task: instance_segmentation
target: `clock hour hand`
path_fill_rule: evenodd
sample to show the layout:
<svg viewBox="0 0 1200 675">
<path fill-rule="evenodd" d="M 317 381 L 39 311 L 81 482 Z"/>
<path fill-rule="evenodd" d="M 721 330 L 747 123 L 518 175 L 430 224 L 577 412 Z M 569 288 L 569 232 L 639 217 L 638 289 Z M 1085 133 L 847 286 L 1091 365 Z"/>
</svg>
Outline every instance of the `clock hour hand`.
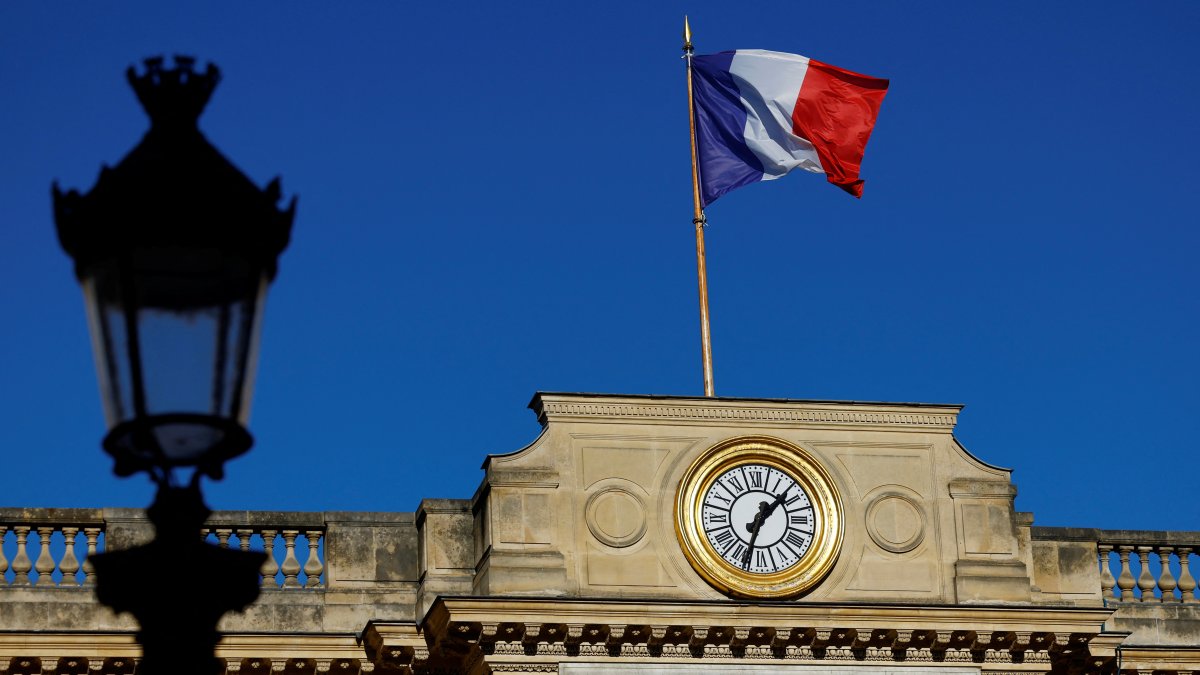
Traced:
<svg viewBox="0 0 1200 675">
<path fill-rule="evenodd" d="M 747 549 L 741 560 L 744 569 L 748 569 L 756 540 L 762 525 L 765 521 L 775 510 L 779 506 L 784 502 L 787 494 L 787 490 L 785 490 L 778 495 L 772 503 L 760 502 L 759 506 L 759 510 L 752 522 L 746 524 L 746 528 L 751 534 L 751 538 Z"/>
<path fill-rule="evenodd" d="M 786 490 L 776 496 L 773 502 L 769 504 L 766 502 L 760 502 L 759 507 L 759 511 L 752 522 L 746 524 L 747 532 L 756 533 L 763 523 L 774 511 L 779 506 L 783 503 L 787 494 Z"/>
<path fill-rule="evenodd" d="M 759 511 L 755 516 L 752 522 L 746 524 L 746 528 L 751 534 L 751 538 L 747 548 L 741 560 L 744 569 L 748 569 L 753 552 L 756 540 L 763 522 L 770 514 L 774 507 L 765 502 L 760 502 L 759 507 Z"/>
<path fill-rule="evenodd" d="M 776 508 L 783 504 L 786 498 L 788 490 L 786 489 L 778 495 L 777 495 L 774 501 L 767 509 L 764 519 L 772 514 Z"/>
</svg>

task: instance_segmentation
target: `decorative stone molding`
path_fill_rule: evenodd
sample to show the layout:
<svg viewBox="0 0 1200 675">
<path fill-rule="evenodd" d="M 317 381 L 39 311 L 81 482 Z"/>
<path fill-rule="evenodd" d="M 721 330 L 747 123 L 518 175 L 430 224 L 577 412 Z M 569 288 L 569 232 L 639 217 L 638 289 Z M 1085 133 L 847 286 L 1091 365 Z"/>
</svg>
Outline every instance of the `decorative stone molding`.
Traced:
<svg viewBox="0 0 1200 675">
<path fill-rule="evenodd" d="M 538 469 L 529 469 L 497 468 L 489 464 L 486 469 L 485 484 L 493 488 L 503 487 L 555 489 L 560 485 L 559 475 L 555 470 L 546 468 Z"/>
<path fill-rule="evenodd" d="M 955 498 L 1004 498 L 1011 499 L 1016 497 L 1016 488 L 1010 481 L 986 480 L 971 480 L 961 479 L 951 481 L 949 485 L 950 495 Z"/>
<path fill-rule="evenodd" d="M 596 662 L 727 663 L 949 663 L 977 664 L 989 675 L 994 671 L 1094 673 L 1111 674 L 1115 669 L 1115 652 L 1124 634 L 1099 632 L 1110 610 L 1068 608 L 934 607 L 871 605 L 856 606 L 784 603 L 764 605 L 638 601 L 590 601 L 501 598 L 442 598 L 432 607 L 422 628 L 435 653 L 456 654 L 484 662 L 491 672 L 540 672 L 524 670 L 535 664 Z"/>
<path fill-rule="evenodd" d="M 926 530 L 926 516 L 918 500 L 910 495 L 897 491 L 887 491 L 873 498 L 866 510 L 865 523 L 867 532 L 873 542 L 882 549 L 892 553 L 905 553 L 913 550 L 922 543 Z"/>
<path fill-rule="evenodd" d="M 598 490 L 589 496 L 584 509 L 586 525 L 594 538 L 601 543 L 614 548 L 622 548 L 630 546 L 641 540 L 647 529 L 647 510 L 644 500 L 634 492 L 619 486 L 608 486 Z"/>
<path fill-rule="evenodd" d="M 364 650 L 353 635 L 234 634 L 225 636 L 217 649 L 217 657 L 223 661 L 227 675 L 358 675 L 375 671 L 375 664 L 365 658 Z M 66 633 L 41 632 L 25 635 L 0 633 L 0 675 L 133 675 L 142 654 L 131 633 Z"/>
<path fill-rule="evenodd" d="M 415 624 L 405 623 L 378 624 L 372 621 L 363 632 L 362 645 L 372 666 L 383 672 L 407 675 L 417 671 L 424 672 L 429 665 L 429 650 L 424 638 Z"/>
<path fill-rule="evenodd" d="M 656 423 L 720 425 L 727 423 L 736 425 L 789 426 L 804 424 L 851 426 L 920 428 L 947 431 L 953 430 L 961 406 L 755 399 L 722 399 L 675 397 L 667 398 L 645 397 L 596 397 L 567 394 L 539 393 L 530 404 L 543 427 L 552 420 L 637 421 Z"/>
<path fill-rule="evenodd" d="M 1121 651 L 1121 675 L 1139 675 L 1146 673 L 1172 674 L 1171 673 L 1200 675 L 1200 646 L 1194 646 L 1189 649 L 1181 649 L 1177 647 L 1133 647 L 1123 647 Z"/>
<path fill-rule="evenodd" d="M 133 675 L 140 659 L 132 656 L 112 657 L 48 657 L 17 656 L 0 660 L 0 674 L 13 675 Z M 238 659 L 224 658 L 225 671 L 226 675 L 358 675 L 375 672 L 373 664 L 363 662 L 358 659 L 330 659 L 274 658 L 263 656 Z"/>
</svg>

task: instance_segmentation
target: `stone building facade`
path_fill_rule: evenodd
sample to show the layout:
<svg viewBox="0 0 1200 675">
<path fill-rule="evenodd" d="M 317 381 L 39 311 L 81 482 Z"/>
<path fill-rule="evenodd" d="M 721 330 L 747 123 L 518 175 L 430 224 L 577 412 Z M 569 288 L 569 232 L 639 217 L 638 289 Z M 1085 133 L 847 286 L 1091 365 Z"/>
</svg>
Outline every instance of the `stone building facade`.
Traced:
<svg viewBox="0 0 1200 675">
<path fill-rule="evenodd" d="M 544 430 L 527 448 L 486 458 L 482 483 L 471 499 L 424 499 L 416 513 L 218 512 L 209 522 L 208 537 L 222 545 L 268 550 L 261 598 L 244 613 L 227 615 L 220 652 L 229 673 L 528 673 L 668 675 L 688 672 L 943 675 L 997 675 L 1013 673 L 1200 672 L 1200 604 L 1191 567 L 1200 548 L 1200 532 L 1116 531 L 1034 527 L 1032 514 L 1016 512 L 1010 472 L 973 457 L 953 436 L 959 406 L 941 405 L 541 393 L 530 403 Z M 95 603 L 86 553 L 145 542 L 152 535 L 140 510 L 0 508 L 0 532 L 6 542 L 0 561 L 0 673 L 132 673 L 138 658 L 133 621 Z"/>
</svg>

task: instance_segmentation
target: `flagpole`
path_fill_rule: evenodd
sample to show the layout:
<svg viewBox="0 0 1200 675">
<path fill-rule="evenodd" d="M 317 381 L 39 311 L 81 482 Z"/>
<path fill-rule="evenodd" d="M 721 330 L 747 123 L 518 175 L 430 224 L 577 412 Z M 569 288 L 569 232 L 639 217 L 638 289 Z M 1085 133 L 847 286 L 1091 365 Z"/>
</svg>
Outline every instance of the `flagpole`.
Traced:
<svg viewBox="0 0 1200 675">
<path fill-rule="evenodd" d="M 708 299 L 704 231 L 706 220 L 701 202 L 699 169 L 697 157 L 695 119 L 692 73 L 692 64 L 693 48 L 689 21 L 685 15 L 683 52 L 687 61 L 688 110 L 689 114 L 694 213 L 693 222 L 695 229 L 699 293 L 704 391 L 706 397 L 715 397 L 713 371 L 713 364 Z"/>
</svg>

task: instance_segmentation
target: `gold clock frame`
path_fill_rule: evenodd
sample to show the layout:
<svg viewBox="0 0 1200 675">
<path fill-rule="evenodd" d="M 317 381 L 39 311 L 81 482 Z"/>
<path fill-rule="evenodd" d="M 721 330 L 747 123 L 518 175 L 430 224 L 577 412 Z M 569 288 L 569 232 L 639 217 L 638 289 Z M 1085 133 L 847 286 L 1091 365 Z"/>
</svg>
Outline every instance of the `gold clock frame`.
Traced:
<svg viewBox="0 0 1200 675">
<path fill-rule="evenodd" d="M 825 468 L 802 448 L 781 439 L 765 436 L 742 436 L 723 441 L 710 448 L 689 467 L 680 481 L 675 500 L 675 529 L 685 557 L 698 574 L 718 590 L 732 595 L 750 598 L 775 599 L 794 597 L 810 590 L 826 576 L 836 561 L 842 543 L 844 522 L 842 501 L 835 485 Z M 767 574 L 752 573 L 729 564 L 711 545 L 704 533 L 702 516 L 703 496 L 718 476 L 733 467 L 753 463 L 772 467 L 792 477 L 810 496 L 818 524 L 809 549 L 797 564 L 785 570 Z"/>
</svg>

